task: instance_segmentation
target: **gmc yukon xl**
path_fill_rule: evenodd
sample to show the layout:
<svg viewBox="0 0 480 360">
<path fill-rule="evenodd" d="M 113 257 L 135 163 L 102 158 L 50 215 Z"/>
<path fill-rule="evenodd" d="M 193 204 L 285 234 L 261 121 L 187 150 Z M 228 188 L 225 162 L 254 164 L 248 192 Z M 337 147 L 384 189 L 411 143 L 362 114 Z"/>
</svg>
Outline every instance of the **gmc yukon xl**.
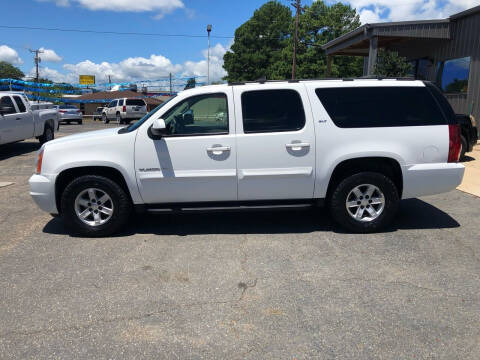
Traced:
<svg viewBox="0 0 480 360">
<path fill-rule="evenodd" d="M 464 168 L 458 161 L 460 153 L 460 130 L 451 107 L 436 87 L 428 82 L 390 79 L 342 79 L 287 82 L 257 82 L 207 86 L 184 91 L 149 113 L 136 123 L 126 127 L 79 134 L 48 142 L 39 150 L 36 173 L 30 179 L 31 195 L 40 208 L 52 214 L 59 214 L 73 231 L 88 236 L 106 236 L 116 232 L 127 222 L 132 211 L 158 212 L 313 206 L 325 204 L 329 208 L 334 220 L 351 232 L 368 232 L 379 231 L 390 223 L 395 216 L 400 200 L 450 191 L 462 182 Z"/>
</svg>

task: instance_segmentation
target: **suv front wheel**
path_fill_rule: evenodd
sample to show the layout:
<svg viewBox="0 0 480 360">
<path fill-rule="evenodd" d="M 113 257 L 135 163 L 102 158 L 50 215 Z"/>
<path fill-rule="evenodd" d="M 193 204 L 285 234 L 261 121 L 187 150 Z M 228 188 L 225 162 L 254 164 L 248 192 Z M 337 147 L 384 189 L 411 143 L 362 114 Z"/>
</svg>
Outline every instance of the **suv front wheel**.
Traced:
<svg viewBox="0 0 480 360">
<path fill-rule="evenodd" d="M 129 197 L 125 190 L 115 182 L 108 178 L 102 176 L 92 175 L 86 175 L 73 180 L 65 189 L 62 194 L 61 201 L 61 215 L 66 225 L 72 230 L 80 235 L 93 237 L 98 236 L 107 236 L 115 233 L 121 229 L 127 222 L 131 209 L 131 202 Z"/>
<path fill-rule="evenodd" d="M 360 233 L 365 233 L 378 231 L 390 224 L 397 211 L 399 203 L 399 197 L 397 188 L 390 178 L 382 174 L 373 172 L 363 172 L 348 177 L 338 183 L 334 189 L 329 202 L 332 216 L 335 221 L 350 231 Z"/>
</svg>

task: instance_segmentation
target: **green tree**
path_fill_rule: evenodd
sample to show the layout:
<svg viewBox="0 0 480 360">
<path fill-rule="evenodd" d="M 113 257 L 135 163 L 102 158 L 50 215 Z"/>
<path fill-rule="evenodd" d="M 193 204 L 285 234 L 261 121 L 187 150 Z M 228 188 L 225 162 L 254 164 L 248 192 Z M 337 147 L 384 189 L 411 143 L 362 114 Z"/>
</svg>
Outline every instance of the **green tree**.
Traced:
<svg viewBox="0 0 480 360">
<path fill-rule="evenodd" d="M 379 49 L 377 58 L 377 62 L 375 66 L 374 74 L 379 76 L 392 77 L 405 77 L 411 74 L 412 69 L 412 65 L 407 61 L 405 57 L 399 56 L 397 52 L 381 49 Z"/>
<path fill-rule="evenodd" d="M 230 51 L 224 55 L 224 67 L 228 74 L 225 78 L 230 81 L 253 80 L 264 77 L 268 79 L 286 79 L 291 77 L 292 61 L 294 42 L 294 18 L 289 8 L 276 1 L 270 1 L 254 12 L 252 18 L 238 28 L 235 33 L 235 39 Z M 318 0 L 313 2 L 311 6 L 306 6 L 304 13 L 299 16 L 299 41 L 297 49 L 297 61 L 296 74 L 297 78 L 319 78 L 325 76 L 327 67 L 327 57 L 321 46 L 333 39 L 360 26 L 359 16 L 351 6 L 339 3 L 328 6 L 323 0 Z M 332 65 L 331 76 L 342 77 L 361 76 L 363 67 L 363 57 L 337 57 Z"/>
<path fill-rule="evenodd" d="M 187 81 L 187 83 L 184 89 L 187 90 L 185 89 L 195 88 L 196 86 L 196 79 L 194 78 L 189 78 Z"/>
<path fill-rule="evenodd" d="M 336 3 L 329 6 L 321 0 L 317 0 L 310 6 L 305 7 L 304 13 L 300 16 L 299 23 L 299 43 L 297 55 L 297 78 L 320 78 L 325 76 L 327 68 L 327 57 L 321 46 L 334 39 L 346 33 L 355 29 L 361 25 L 358 14 L 351 6 L 340 3 Z M 342 56 L 336 58 L 332 65 L 330 77 L 345 77 L 358 76 L 362 75 L 363 58 L 359 57 L 350 57 Z M 285 50 L 290 53 L 290 58 L 293 51 L 293 38 L 292 41 L 292 46 Z"/>
<path fill-rule="evenodd" d="M 283 5 L 277 1 L 269 1 L 255 11 L 251 19 L 246 22 L 236 29 L 234 42 L 230 50 L 224 55 L 224 67 L 228 74 L 224 79 L 232 82 L 237 81 L 254 80 L 265 77 L 268 79 L 283 79 L 289 76 L 289 67 L 282 59 L 282 54 L 283 50 L 288 44 L 289 39 L 291 36 L 292 13 L 289 7 Z"/>
<path fill-rule="evenodd" d="M 0 61 L 0 78 L 10 78 L 19 80 L 23 78 L 25 76 L 23 72 L 18 68 L 9 63 L 4 61 Z"/>
</svg>

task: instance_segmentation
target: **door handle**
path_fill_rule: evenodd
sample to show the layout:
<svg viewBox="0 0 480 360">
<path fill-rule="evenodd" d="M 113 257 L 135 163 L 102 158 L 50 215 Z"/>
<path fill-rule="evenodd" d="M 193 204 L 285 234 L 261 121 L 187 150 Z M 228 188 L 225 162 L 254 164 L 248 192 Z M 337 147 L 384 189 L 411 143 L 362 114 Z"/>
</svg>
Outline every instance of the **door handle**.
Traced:
<svg viewBox="0 0 480 360">
<path fill-rule="evenodd" d="M 207 152 L 210 152 L 214 154 L 215 155 L 220 155 L 224 152 L 230 151 L 231 150 L 230 146 L 220 146 L 216 147 L 211 147 L 207 148 Z"/>
<path fill-rule="evenodd" d="M 17 120 L 22 120 L 22 118 L 20 117 L 18 118 L 15 119 Z"/>
<path fill-rule="evenodd" d="M 306 147 L 310 147 L 310 144 L 308 143 L 304 143 L 300 142 L 298 143 L 292 143 L 286 144 L 286 148 L 294 151 L 298 151 Z"/>
</svg>

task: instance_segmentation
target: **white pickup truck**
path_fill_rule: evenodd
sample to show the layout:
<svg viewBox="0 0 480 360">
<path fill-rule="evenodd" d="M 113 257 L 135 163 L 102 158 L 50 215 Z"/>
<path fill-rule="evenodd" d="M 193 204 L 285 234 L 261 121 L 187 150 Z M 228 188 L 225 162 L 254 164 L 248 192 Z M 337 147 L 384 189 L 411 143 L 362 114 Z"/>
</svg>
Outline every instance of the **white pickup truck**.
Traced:
<svg viewBox="0 0 480 360">
<path fill-rule="evenodd" d="M 458 161 L 460 150 L 460 130 L 451 107 L 436 87 L 429 82 L 386 79 L 342 79 L 288 82 L 259 82 L 208 86 L 187 90 L 158 107 L 136 123 L 124 128 L 108 129 L 65 137 L 45 144 L 38 153 L 37 172 L 30 179 L 31 195 L 42 210 L 59 215 L 74 232 L 89 236 L 106 236 L 117 231 L 130 220 L 131 210 L 155 212 L 214 210 L 327 205 L 334 220 L 352 232 L 369 232 L 381 230 L 394 218 L 400 199 L 404 199 L 450 191 L 461 183 L 465 169 Z"/>
<path fill-rule="evenodd" d="M 0 145 L 10 143 L 16 142 L 35 137 L 39 140 L 41 144 L 54 139 L 54 133 L 58 128 L 58 112 L 50 106 L 46 106 L 42 104 L 31 104 L 23 93 L 7 92 L 0 92 Z"/>
</svg>

